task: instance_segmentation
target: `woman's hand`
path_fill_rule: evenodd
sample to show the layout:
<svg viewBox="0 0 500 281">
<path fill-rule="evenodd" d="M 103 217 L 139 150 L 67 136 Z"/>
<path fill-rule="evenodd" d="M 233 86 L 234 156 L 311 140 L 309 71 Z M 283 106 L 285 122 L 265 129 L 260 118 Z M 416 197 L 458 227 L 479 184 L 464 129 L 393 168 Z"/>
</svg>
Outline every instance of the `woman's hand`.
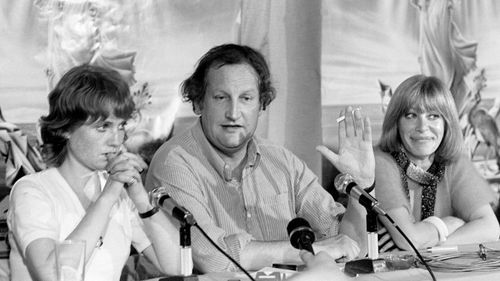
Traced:
<svg viewBox="0 0 500 281">
<path fill-rule="evenodd" d="M 338 154 L 330 150 L 324 146 L 318 146 L 317 150 L 337 168 L 340 172 L 350 174 L 358 185 L 363 188 L 371 186 L 375 178 L 375 162 L 372 141 L 372 135 L 369 117 L 363 119 L 360 108 L 354 109 L 349 106 L 340 112 L 340 116 L 337 120 L 338 125 L 339 147 Z"/>
<path fill-rule="evenodd" d="M 465 224 L 465 221 L 457 217 L 449 216 L 441 218 L 446 225 L 448 229 L 449 235 L 450 235 Z"/>
<path fill-rule="evenodd" d="M 147 164 L 143 161 L 141 157 L 135 154 L 127 152 L 122 152 L 110 159 L 106 168 L 109 174 L 109 178 L 104 189 L 103 193 L 108 193 L 112 196 L 118 197 L 123 190 L 124 187 L 128 193 L 130 198 L 137 204 L 138 203 L 146 204 L 148 200 L 148 195 L 144 189 L 140 173 L 144 171 L 147 167 Z"/>
</svg>

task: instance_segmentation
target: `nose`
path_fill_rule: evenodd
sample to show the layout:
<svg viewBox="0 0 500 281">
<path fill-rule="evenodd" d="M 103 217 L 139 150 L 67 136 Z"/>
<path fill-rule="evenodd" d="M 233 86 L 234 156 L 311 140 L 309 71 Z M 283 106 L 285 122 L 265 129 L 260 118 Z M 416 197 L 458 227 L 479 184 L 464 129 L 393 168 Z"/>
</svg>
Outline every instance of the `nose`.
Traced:
<svg viewBox="0 0 500 281">
<path fill-rule="evenodd" d="M 226 118 L 230 119 L 231 120 L 237 120 L 240 116 L 241 113 L 240 110 L 238 102 L 234 101 L 230 101 L 226 110 Z"/>
<path fill-rule="evenodd" d="M 428 123 L 426 122 L 428 121 L 424 115 L 418 115 L 417 122 L 416 130 L 420 132 L 423 131 L 425 131 L 427 128 Z"/>
<path fill-rule="evenodd" d="M 122 145 L 124 141 L 125 133 L 124 131 L 118 128 L 113 129 L 115 130 L 110 131 L 110 134 L 108 138 L 108 144 L 112 146 L 118 146 Z"/>
</svg>

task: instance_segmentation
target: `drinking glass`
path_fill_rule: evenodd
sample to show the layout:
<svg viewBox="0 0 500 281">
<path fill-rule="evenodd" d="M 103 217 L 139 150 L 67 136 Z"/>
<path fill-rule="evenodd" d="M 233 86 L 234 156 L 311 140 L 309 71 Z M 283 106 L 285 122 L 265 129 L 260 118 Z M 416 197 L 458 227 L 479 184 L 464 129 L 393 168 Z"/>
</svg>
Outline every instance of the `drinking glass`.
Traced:
<svg viewBox="0 0 500 281">
<path fill-rule="evenodd" d="M 65 240 L 56 245 L 56 255 L 57 277 L 57 281 L 84 281 L 85 263 L 85 241 L 79 240 Z"/>
</svg>

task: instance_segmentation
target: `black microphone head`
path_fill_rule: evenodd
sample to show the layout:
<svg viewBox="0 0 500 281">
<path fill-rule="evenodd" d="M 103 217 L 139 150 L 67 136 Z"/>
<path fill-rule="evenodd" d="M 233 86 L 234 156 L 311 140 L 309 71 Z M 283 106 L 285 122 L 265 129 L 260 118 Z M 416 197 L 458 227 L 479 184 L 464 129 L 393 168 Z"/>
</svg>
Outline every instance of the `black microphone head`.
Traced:
<svg viewBox="0 0 500 281">
<path fill-rule="evenodd" d="M 335 177 L 334 184 L 334 185 L 336 189 L 338 192 L 348 194 L 350 190 L 348 190 L 348 186 L 349 187 L 351 183 L 354 183 L 354 180 L 351 175 L 344 173 L 340 173 Z"/>
<path fill-rule="evenodd" d="M 299 227 L 306 227 L 311 228 L 309 222 L 306 220 L 300 217 L 296 217 L 289 222 L 287 226 L 287 231 L 288 235 L 290 235 L 292 231 Z"/>
<path fill-rule="evenodd" d="M 310 245 L 315 241 L 315 236 L 308 221 L 302 218 L 299 217 L 292 219 L 289 223 L 287 227 L 287 231 L 290 238 L 290 242 L 293 247 L 297 249 L 303 249 L 303 243 L 306 242 Z"/>
</svg>

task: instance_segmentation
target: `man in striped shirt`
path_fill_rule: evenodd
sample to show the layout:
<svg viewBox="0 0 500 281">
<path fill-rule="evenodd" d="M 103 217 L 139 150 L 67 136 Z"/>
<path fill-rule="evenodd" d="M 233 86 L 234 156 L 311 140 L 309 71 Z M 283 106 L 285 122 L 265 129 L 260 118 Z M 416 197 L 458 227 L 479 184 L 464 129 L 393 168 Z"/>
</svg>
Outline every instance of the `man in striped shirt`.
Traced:
<svg viewBox="0 0 500 281">
<path fill-rule="evenodd" d="M 361 207 L 346 210 L 325 191 L 306 164 L 285 148 L 254 136 L 259 116 L 275 97 L 268 67 L 262 55 L 249 47 L 231 44 L 214 47 L 201 58 L 195 71 L 182 85 L 183 98 L 192 103 L 194 112 L 201 116 L 192 128 L 166 142 L 156 153 L 149 168 L 146 183 L 148 189 L 165 186 L 176 201 L 192 212 L 198 223 L 221 248 L 248 270 L 257 270 L 273 263 L 300 262 L 299 252 L 290 245 L 286 229 L 288 222 L 296 217 L 302 217 L 309 221 L 316 236 L 315 251 L 325 251 L 335 259 L 343 257 L 352 259 L 358 256 L 360 249 L 356 240 L 363 240 L 365 212 Z M 374 164 L 369 123 L 362 120 L 360 112 L 348 109 L 341 125 L 340 151 L 339 155 L 325 149 L 321 149 L 341 171 L 351 173 L 360 185 L 370 186 L 374 177 Z M 238 269 L 202 236 L 198 229 L 192 229 L 193 257 L 196 268 L 204 272 L 234 271 Z"/>
</svg>

